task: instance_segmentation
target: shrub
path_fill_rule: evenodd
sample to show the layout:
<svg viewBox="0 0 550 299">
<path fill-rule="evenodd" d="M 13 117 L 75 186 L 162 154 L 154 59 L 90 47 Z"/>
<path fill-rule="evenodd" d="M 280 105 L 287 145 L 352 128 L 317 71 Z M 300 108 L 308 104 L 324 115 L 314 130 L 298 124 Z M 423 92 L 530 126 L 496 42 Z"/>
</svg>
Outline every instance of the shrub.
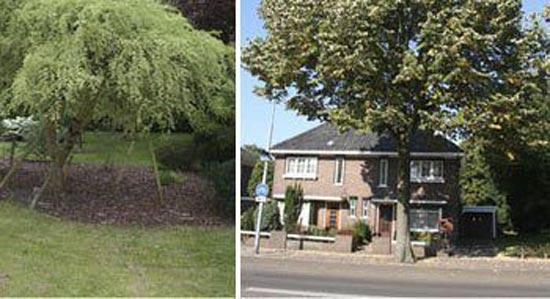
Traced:
<svg viewBox="0 0 550 299">
<path fill-rule="evenodd" d="M 185 178 L 184 176 L 172 170 L 161 170 L 160 173 L 160 181 L 162 186 L 165 186 L 173 184 L 180 184 L 184 182 Z"/>
<path fill-rule="evenodd" d="M 160 147 L 156 150 L 156 154 L 158 162 L 162 168 L 174 170 L 182 170 L 184 171 L 197 170 L 200 163 L 200 156 L 197 156 L 194 147 L 186 142 L 182 141 L 175 141 L 175 140 Z"/>
<path fill-rule="evenodd" d="M 206 178 L 212 182 L 218 199 L 220 203 L 219 206 L 221 215 L 227 216 L 233 218 L 235 213 L 235 159 L 223 162 L 218 162 L 216 161 L 207 163 L 202 166 L 201 174 Z"/>
<path fill-rule="evenodd" d="M 280 222 L 280 215 L 278 206 L 276 201 L 272 201 L 264 205 L 264 210 L 262 211 L 262 215 L 261 230 L 269 230 L 267 231 L 275 230 L 279 230 L 282 228 L 282 224 Z"/>
<path fill-rule="evenodd" d="M 252 208 L 251 208 L 247 210 L 241 215 L 241 230 L 246 230 L 250 231 L 251 230 L 255 230 L 255 217 L 256 209 Z"/>
<path fill-rule="evenodd" d="M 262 214 L 262 218 L 260 226 L 260 231 L 266 231 L 279 230 L 282 228 L 282 224 L 280 222 L 280 215 L 278 207 L 277 202 L 273 201 L 268 203 L 263 206 Z M 249 209 L 241 215 L 241 230 L 255 230 L 257 215 L 258 211 L 258 207 Z"/>
<path fill-rule="evenodd" d="M 288 233 L 295 233 L 298 229 L 298 220 L 300 212 L 302 207 L 303 197 L 303 191 L 300 185 L 296 184 L 293 186 L 288 186 L 285 192 L 285 202 L 284 215 L 285 231 Z"/>
<path fill-rule="evenodd" d="M 360 220 L 360 221 L 355 222 L 352 229 L 352 233 L 354 241 L 357 245 L 365 245 L 371 242 L 372 238 L 372 234 L 370 228 L 365 222 Z"/>
</svg>

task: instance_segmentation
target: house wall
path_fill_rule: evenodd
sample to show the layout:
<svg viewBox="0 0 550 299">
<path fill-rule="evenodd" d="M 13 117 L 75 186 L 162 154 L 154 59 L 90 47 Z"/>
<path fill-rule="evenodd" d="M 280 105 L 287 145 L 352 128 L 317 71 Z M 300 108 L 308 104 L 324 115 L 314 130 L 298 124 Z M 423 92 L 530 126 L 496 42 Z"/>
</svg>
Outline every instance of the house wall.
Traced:
<svg viewBox="0 0 550 299">
<path fill-rule="evenodd" d="M 374 199 L 397 199 L 397 180 L 398 162 L 396 158 L 383 158 L 388 160 L 388 182 L 387 187 L 379 187 L 380 163 L 380 157 L 345 157 L 345 166 L 343 184 L 339 186 L 333 183 L 334 178 L 335 156 L 318 156 L 317 175 L 315 179 L 299 179 L 283 178 L 285 167 L 285 156 L 279 156 L 275 159 L 273 194 L 284 194 L 286 187 L 296 183 L 301 185 L 306 196 L 334 197 L 345 198 L 352 196 L 358 197 L 356 217 L 350 217 L 348 201 L 342 201 L 339 220 L 339 229 L 344 229 L 351 226 L 353 222 L 362 219 L 363 200 Z M 447 201 L 444 210 L 444 217 L 450 216 L 458 220 L 459 187 L 458 180 L 460 159 L 444 159 L 444 183 L 419 183 L 411 182 L 411 196 L 412 200 L 436 201 Z M 316 211 L 317 215 L 317 227 L 328 227 L 324 206 L 321 201 L 320 206 Z M 375 205 L 371 203 L 368 222 L 374 228 L 376 215 Z M 415 157 L 415 160 L 437 160 L 439 159 Z"/>
</svg>

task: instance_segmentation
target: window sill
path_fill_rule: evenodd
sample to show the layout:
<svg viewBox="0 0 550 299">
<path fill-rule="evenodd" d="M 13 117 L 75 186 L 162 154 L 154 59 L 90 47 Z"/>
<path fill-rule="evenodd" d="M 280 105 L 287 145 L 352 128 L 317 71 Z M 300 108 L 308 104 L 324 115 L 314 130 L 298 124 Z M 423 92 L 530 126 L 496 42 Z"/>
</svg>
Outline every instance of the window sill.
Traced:
<svg viewBox="0 0 550 299">
<path fill-rule="evenodd" d="M 383 185 L 378 185 L 378 188 L 386 188 L 389 186 L 385 184 Z"/>
<path fill-rule="evenodd" d="M 283 177 L 283 179 L 303 179 L 316 180 L 317 178 L 317 176 L 316 175 L 310 176 L 306 175 L 290 174 L 284 174 Z"/>
<path fill-rule="evenodd" d="M 439 232 L 439 229 L 432 229 L 427 228 L 423 229 L 410 229 L 411 232 L 424 232 L 435 233 Z"/>
<path fill-rule="evenodd" d="M 439 178 L 437 179 L 411 179 L 410 182 L 413 183 L 445 183 L 445 180 L 443 178 Z"/>
<path fill-rule="evenodd" d="M 334 186 L 343 186 L 343 183 L 334 183 Z"/>
</svg>

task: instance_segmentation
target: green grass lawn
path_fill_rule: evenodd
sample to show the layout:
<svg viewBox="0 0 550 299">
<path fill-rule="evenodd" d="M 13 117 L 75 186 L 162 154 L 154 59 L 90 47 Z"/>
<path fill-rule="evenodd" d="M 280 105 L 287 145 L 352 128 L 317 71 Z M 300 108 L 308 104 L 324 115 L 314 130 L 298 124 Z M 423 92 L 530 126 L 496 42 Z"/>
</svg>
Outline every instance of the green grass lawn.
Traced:
<svg viewBox="0 0 550 299">
<path fill-rule="evenodd" d="M 127 138 L 124 138 L 122 134 L 118 133 L 94 132 L 87 132 L 84 136 L 84 144 L 82 149 L 76 148 L 74 152 L 73 162 L 113 163 L 119 165 L 129 165 L 150 166 L 152 163 L 151 155 L 148 146 L 150 140 L 152 145 L 156 148 L 170 142 L 176 142 L 182 146 L 188 145 L 192 141 L 192 136 L 188 134 L 175 133 L 166 135 L 152 134 L 148 137 L 134 139 L 133 141 Z M 7 157 L 12 143 L 0 142 L 0 157 Z"/>
<path fill-rule="evenodd" d="M 235 250 L 234 232 L 232 228 L 223 228 L 211 229 L 182 227 L 176 228 L 148 229 L 85 225 L 58 220 L 29 210 L 13 202 L 0 202 L 0 279 L 4 274 L 10 278 L 6 281 L 0 280 L 0 296 L 197 296 L 234 296 Z"/>
</svg>

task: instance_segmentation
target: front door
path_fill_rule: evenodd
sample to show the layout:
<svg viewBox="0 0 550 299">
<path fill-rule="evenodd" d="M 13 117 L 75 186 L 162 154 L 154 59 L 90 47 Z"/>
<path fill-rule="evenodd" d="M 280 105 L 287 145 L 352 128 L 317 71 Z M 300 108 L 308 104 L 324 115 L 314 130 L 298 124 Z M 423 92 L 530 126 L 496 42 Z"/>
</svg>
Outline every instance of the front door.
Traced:
<svg viewBox="0 0 550 299">
<path fill-rule="evenodd" d="M 334 203 L 330 202 L 332 203 L 327 203 L 326 218 L 326 227 L 330 229 L 338 229 L 339 215 L 339 203 Z"/>
<path fill-rule="evenodd" d="M 384 204 L 379 206 L 379 234 L 382 236 L 391 236 L 392 225 L 393 205 L 389 204 Z"/>
</svg>

